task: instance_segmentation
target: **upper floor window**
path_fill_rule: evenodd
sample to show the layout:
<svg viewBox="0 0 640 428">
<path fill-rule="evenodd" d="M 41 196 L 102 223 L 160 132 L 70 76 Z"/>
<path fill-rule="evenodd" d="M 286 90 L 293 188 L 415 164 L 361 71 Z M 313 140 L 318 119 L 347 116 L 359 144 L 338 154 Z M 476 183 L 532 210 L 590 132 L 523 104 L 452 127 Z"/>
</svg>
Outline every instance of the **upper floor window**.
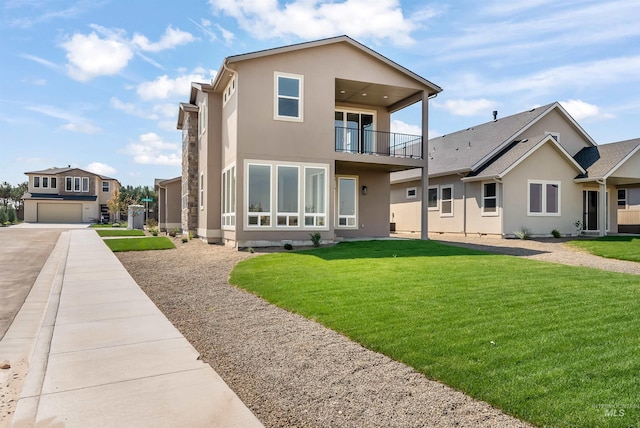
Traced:
<svg viewBox="0 0 640 428">
<path fill-rule="evenodd" d="M 107 181 L 102 181 L 102 191 L 105 192 L 109 192 L 110 190 L 109 182 Z"/>
<path fill-rule="evenodd" d="M 483 183 L 483 200 L 482 213 L 486 215 L 497 215 L 498 211 L 497 210 L 497 183 L 495 182 Z"/>
<path fill-rule="evenodd" d="M 50 180 L 50 185 L 49 187 L 53 189 L 57 188 L 57 178 L 55 177 L 51 177 Z"/>
<path fill-rule="evenodd" d="M 65 190 L 69 192 L 89 192 L 89 177 L 65 177 Z"/>
<path fill-rule="evenodd" d="M 38 176 L 34 176 L 33 179 L 33 187 L 35 188 L 39 188 L 40 186 L 40 177 Z"/>
<path fill-rule="evenodd" d="M 207 106 L 206 101 L 203 101 L 199 108 L 199 112 L 198 116 L 199 122 L 198 121 L 199 129 L 199 134 L 201 134 L 205 131 L 206 127 L 207 115 Z"/>
<path fill-rule="evenodd" d="M 223 105 L 225 105 L 235 92 L 236 86 L 236 76 L 234 75 L 231 79 L 227 85 L 223 94 Z"/>
<path fill-rule="evenodd" d="M 542 181 L 528 180 L 528 215 L 545 215 L 560 216 L 560 182 L 550 181 Z"/>
<path fill-rule="evenodd" d="M 274 118 L 281 120 L 303 121 L 303 76 L 275 72 L 275 93 Z"/>
</svg>

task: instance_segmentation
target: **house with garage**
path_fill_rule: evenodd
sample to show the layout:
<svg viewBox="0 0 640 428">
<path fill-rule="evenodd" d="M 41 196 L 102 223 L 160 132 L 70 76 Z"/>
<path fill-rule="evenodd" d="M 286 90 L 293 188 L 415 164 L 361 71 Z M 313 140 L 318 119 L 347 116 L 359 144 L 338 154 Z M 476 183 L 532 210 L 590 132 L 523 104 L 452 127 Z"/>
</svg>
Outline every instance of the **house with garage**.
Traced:
<svg viewBox="0 0 640 428">
<path fill-rule="evenodd" d="M 391 176 L 390 218 L 398 232 L 421 231 L 418 219 L 423 199 L 427 201 L 429 233 L 512 237 L 525 230 L 535 236 L 550 236 L 554 230 L 565 236 L 583 233 L 604 234 L 618 231 L 618 207 L 622 202 L 619 198 L 628 186 L 636 186 L 640 181 L 636 140 L 599 146 L 565 110 L 558 102 L 499 119 L 495 111 L 493 121 L 429 140 L 427 157 L 429 164 L 427 191 L 422 190 L 422 180 L 417 171 L 394 172 Z"/>
<path fill-rule="evenodd" d="M 24 203 L 24 221 L 35 223 L 84 223 L 106 221 L 110 220 L 110 215 L 107 202 L 112 196 L 114 190 L 120 188 L 120 184 L 117 179 L 90 172 L 82 169 L 69 166 L 65 168 L 50 168 L 45 170 L 26 172 L 28 179 L 28 190 L 23 197 Z"/>
<path fill-rule="evenodd" d="M 181 229 L 182 219 L 181 199 L 182 177 L 181 176 L 170 179 L 156 179 L 154 185 L 154 190 L 156 191 L 158 199 L 158 225 L 159 231 L 165 232 L 175 229 Z"/>
<path fill-rule="evenodd" d="M 428 100 L 440 92 L 440 87 L 347 36 L 326 39 L 227 57 L 212 82 L 192 84 L 190 99 L 179 106 L 177 129 L 182 130 L 183 154 L 181 185 L 182 233 L 189 231 L 206 241 L 240 247 L 280 245 L 290 242 L 295 245 L 310 244 L 310 234 L 319 233 L 325 242 L 350 238 L 389 237 L 390 172 L 416 170 L 425 175 L 427 165 L 423 143 L 428 124 Z M 391 114 L 416 103 L 422 103 L 422 135 L 408 135 L 391 132 Z"/>
</svg>

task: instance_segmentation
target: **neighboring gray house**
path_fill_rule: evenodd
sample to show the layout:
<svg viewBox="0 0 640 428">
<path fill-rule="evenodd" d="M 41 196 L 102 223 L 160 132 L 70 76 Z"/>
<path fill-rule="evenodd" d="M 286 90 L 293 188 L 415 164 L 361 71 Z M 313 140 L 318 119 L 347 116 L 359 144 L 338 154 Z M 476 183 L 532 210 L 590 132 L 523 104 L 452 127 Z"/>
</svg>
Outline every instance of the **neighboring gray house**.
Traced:
<svg viewBox="0 0 640 428">
<path fill-rule="evenodd" d="M 508 237 L 523 229 L 528 229 L 536 236 L 549 236 L 553 229 L 564 235 L 574 235 L 582 231 L 603 235 L 608 231 L 618 231 L 618 207 L 623 201 L 619 198 L 640 183 L 640 168 L 639 139 L 599 146 L 557 102 L 429 140 L 429 178 L 426 193 L 429 233 L 475 234 Z M 417 218 L 421 214 L 422 181 L 416 170 L 392 173 L 390 217 L 398 232 L 421 231 Z"/>
<path fill-rule="evenodd" d="M 423 135 L 428 135 L 428 99 L 441 91 L 439 87 L 347 36 L 342 36 L 235 56 L 226 58 L 212 83 L 193 83 L 189 102 L 180 104 L 177 128 L 183 130 L 183 161 L 181 185 L 182 230 L 193 232 L 203 240 L 239 247 L 310 243 L 310 235 L 317 232 L 325 242 L 348 238 L 389 236 L 388 214 L 391 172 L 411 169 L 424 170 Z M 405 135 L 390 132 L 390 114 L 418 102 L 422 104 L 422 135 Z"/>
<path fill-rule="evenodd" d="M 181 187 L 182 177 L 177 177 L 170 179 L 155 179 L 154 188 L 157 194 L 158 200 L 158 227 L 160 231 L 169 231 L 175 229 L 181 229 L 182 216 L 181 201 Z"/>
<path fill-rule="evenodd" d="M 36 223 L 75 223 L 109 221 L 110 215 L 107 203 L 116 188 L 120 189 L 120 183 L 116 179 L 69 166 L 64 168 L 50 168 L 45 170 L 26 172 L 28 179 L 28 190 L 24 197 L 24 221 Z"/>
</svg>

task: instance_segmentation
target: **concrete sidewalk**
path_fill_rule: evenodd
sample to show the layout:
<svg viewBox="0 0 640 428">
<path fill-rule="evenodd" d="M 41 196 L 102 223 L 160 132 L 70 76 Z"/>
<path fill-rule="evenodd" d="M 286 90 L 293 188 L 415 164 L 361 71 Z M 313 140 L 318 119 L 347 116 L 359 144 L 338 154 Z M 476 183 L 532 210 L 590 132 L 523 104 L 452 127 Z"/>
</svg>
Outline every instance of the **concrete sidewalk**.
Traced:
<svg viewBox="0 0 640 428">
<path fill-rule="evenodd" d="M 28 364 L 28 370 L 10 426 L 119 427 L 258 427 L 263 426 L 210 366 L 199 360 L 197 352 L 142 291 L 114 255 L 92 229 L 64 231 L 44 266 L 22 308 L 0 344 L 0 358 Z"/>
</svg>

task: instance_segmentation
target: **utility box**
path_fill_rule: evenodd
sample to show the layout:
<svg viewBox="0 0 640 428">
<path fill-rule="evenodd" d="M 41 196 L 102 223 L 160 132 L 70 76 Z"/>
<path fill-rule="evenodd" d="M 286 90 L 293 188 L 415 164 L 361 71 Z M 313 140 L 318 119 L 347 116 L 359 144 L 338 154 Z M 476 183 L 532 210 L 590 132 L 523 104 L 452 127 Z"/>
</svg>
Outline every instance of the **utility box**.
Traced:
<svg viewBox="0 0 640 428">
<path fill-rule="evenodd" d="M 142 230 L 144 223 L 144 207 L 141 205 L 128 205 L 128 225 L 127 229 L 132 230 L 137 229 Z"/>
</svg>

